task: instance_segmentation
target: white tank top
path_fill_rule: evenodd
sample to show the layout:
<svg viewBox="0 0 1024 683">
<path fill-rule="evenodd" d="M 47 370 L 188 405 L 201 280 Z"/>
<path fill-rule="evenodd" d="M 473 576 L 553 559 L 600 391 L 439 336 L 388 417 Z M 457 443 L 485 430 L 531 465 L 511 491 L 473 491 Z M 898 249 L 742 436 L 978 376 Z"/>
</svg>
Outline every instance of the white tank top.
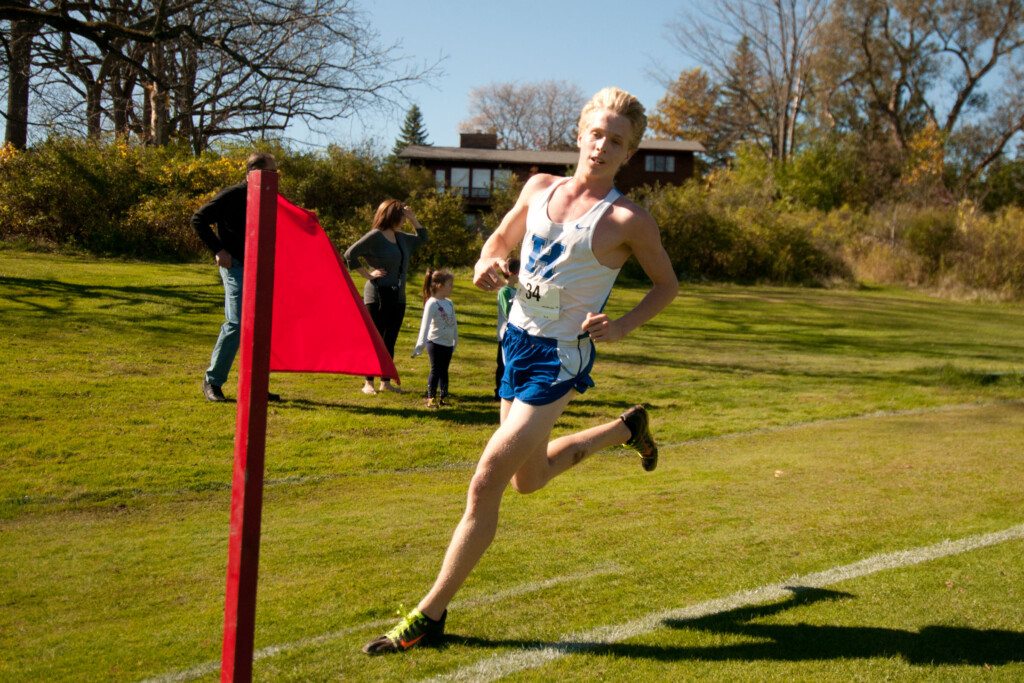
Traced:
<svg viewBox="0 0 1024 683">
<path fill-rule="evenodd" d="M 521 249 L 521 263 L 517 293 L 509 314 L 509 322 L 531 334 L 566 341 L 575 341 L 582 333 L 581 326 L 588 312 L 598 313 L 603 310 L 619 271 L 602 265 L 593 254 L 592 246 L 594 229 L 600 219 L 622 193 L 614 188 L 581 217 L 566 223 L 554 223 L 548 216 L 548 205 L 553 191 L 567 179 L 552 185 L 541 198 L 530 206 L 526 221 L 526 232 Z"/>
</svg>

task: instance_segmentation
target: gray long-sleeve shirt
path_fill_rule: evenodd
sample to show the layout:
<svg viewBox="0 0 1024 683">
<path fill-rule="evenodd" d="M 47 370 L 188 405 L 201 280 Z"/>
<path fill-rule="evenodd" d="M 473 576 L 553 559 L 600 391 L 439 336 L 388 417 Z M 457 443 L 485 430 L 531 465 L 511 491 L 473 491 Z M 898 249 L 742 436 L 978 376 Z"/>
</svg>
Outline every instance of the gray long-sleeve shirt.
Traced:
<svg viewBox="0 0 1024 683">
<path fill-rule="evenodd" d="M 398 287 L 401 302 L 405 300 L 406 279 L 408 272 L 409 261 L 414 250 L 428 241 L 426 228 L 416 228 L 416 234 L 395 231 L 397 243 L 390 242 L 380 230 L 372 229 L 346 250 L 344 254 L 346 265 L 350 271 L 362 266 L 360 259 L 371 269 L 382 269 L 387 274 L 375 280 L 368 280 L 364 286 L 363 295 L 365 304 L 375 303 L 377 299 L 377 287 Z"/>
</svg>

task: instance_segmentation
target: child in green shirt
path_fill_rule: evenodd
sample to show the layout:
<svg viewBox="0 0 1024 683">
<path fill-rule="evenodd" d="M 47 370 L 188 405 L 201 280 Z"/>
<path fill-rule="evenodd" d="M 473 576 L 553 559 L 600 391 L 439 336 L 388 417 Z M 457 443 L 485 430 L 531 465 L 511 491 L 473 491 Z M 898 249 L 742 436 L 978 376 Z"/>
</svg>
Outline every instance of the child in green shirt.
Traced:
<svg viewBox="0 0 1024 683">
<path fill-rule="evenodd" d="M 509 284 L 499 290 L 497 296 L 498 311 L 497 320 L 497 338 L 498 342 L 496 363 L 494 401 L 500 401 L 499 392 L 505 368 L 502 343 L 508 322 L 508 314 L 516 294 L 516 286 L 518 282 L 518 272 L 520 265 L 519 259 L 512 258 L 508 261 Z"/>
</svg>

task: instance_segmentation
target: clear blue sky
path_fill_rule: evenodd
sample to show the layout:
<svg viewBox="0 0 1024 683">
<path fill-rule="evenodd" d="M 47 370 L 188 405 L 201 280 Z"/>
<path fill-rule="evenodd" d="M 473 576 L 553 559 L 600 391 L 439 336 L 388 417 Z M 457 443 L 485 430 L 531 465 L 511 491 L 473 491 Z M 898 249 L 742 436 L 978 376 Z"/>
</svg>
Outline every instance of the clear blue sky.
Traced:
<svg viewBox="0 0 1024 683">
<path fill-rule="evenodd" d="M 678 18 L 681 9 L 695 0 L 523 0 L 495 3 L 477 0 L 359 0 L 384 44 L 401 42 L 398 52 L 421 64 L 443 58 L 441 75 L 428 84 L 409 87 L 407 97 L 422 109 L 430 143 L 441 146 L 458 146 L 457 124 L 468 117 L 467 104 L 470 90 L 493 82 L 563 80 L 577 84 L 587 95 L 612 84 L 634 93 L 651 112 L 664 94 L 664 87 L 650 73 L 660 67 L 675 76 L 682 68 L 694 66 L 670 43 L 667 25 Z M 312 145 L 321 146 L 334 141 L 348 146 L 371 138 L 388 150 L 397 137 L 407 106 L 383 117 L 378 113 L 333 124 L 330 138 L 294 132 Z"/>
</svg>

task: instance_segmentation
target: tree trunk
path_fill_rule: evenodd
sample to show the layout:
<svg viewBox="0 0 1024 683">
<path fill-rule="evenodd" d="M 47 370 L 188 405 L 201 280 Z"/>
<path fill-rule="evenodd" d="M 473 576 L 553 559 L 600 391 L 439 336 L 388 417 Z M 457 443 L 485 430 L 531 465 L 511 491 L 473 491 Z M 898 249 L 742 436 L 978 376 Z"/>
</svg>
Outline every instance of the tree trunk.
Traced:
<svg viewBox="0 0 1024 683">
<path fill-rule="evenodd" d="M 169 114 L 168 110 L 169 96 L 168 90 L 155 82 L 150 91 L 151 100 L 150 105 L 151 116 L 150 121 L 151 136 L 150 140 L 153 145 L 164 146 L 169 142 Z"/>
<path fill-rule="evenodd" d="M 138 124 L 138 129 L 137 133 L 141 142 L 148 145 L 152 143 L 152 128 L 151 124 L 152 114 L 152 91 L 154 87 L 152 83 L 143 83 L 144 96 L 142 98 L 142 112 Z"/>
<path fill-rule="evenodd" d="M 149 91 L 150 117 L 149 121 L 151 134 L 150 139 L 151 144 L 162 146 L 168 144 L 170 138 L 169 131 L 169 123 L 170 119 L 169 112 L 170 94 L 167 87 L 158 82 L 153 82 Z M 163 49 L 162 45 L 157 44 L 152 47 L 150 54 L 150 68 L 152 72 L 163 77 L 166 73 Z"/>
<path fill-rule="evenodd" d="M 32 40 L 40 28 L 38 24 L 22 21 L 13 21 L 11 27 L 11 50 L 8 79 L 7 119 L 5 137 L 5 142 L 23 151 L 27 145 L 30 75 L 31 71 Z"/>
<path fill-rule="evenodd" d="M 99 140 L 102 133 L 102 83 L 98 81 L 84 82 L 86 101 L 86 113 L 87 137 L 91 140 Z"/>
<path fill-rule="evenodd" d="M 114 70 L 109 81 L 108 88 L 111 99 L 111 114 L 113 122 L 115 137 L 126 140 L 130 135 L 130 111 L 133 105 L 132 100 L 137 76 L 132 68 L 124 65 L 119 65 Z"/>
</svg>

